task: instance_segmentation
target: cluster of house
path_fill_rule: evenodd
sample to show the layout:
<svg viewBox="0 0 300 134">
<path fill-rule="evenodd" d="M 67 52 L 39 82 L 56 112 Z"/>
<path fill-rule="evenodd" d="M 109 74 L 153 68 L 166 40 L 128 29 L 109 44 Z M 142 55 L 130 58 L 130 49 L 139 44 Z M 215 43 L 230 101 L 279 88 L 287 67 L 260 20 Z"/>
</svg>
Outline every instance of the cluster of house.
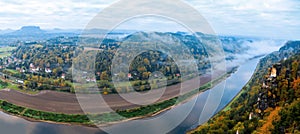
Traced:
<svg viewBox="0 0 300 134">
<path fill-rule="evenodd" d="M 38 72 L 42 70 L 39 66 L 36 66 L 32 63 L 30 63 L 29 70 L 31 72 Z M 46 72 L 44 73 L 52 73 L 52 70 L 48 67 L 46 67 L 44 71 Z"/>
<path fill-rule="evenodd" d="M 37 66 L 36 66 L 32 63 L 31 62 L 28 69 L 25 67 L 19 67 L 20 64 L 22 64 L 23 60 L 17 58 L 13 56 L 6 56 L 8 57 L 3 57 L 1 60 L 0 69 L 4 69 L 8 67 L 8 66 L 12 64 L 16 66 L 15 70 L 21 73 L 31 72 L 32 73 L 42 72 L 43 70 L 41 67 Z M 44 68 L 44 72 L 50 74 L 48 73 L 52 73 L 52 72 L 51 68 L 47 67 L 45 68 Z M 66 75 L 63 73 L 61 76 L 62 79 L 65 79 Z M 16 80 L 16 82 L 21 83 L 23 84 L 24 82 L 20 80 Z M 90 80 L 93 81 L 93 79 Z"/>
<path fill-rule="evenodd" d="M 137 78 L 135 77 L 139 77 L 138 76 L 137 72 L 135 72 L 133 71 L 132 73 L 128 73 L 127 76 L 127 78 L 132 79 Z M 153 76 L 155 78 L 162 78 L 156 73 L 152 73 L 154 74 L 150 74 L 150 76 Z M 180 77 L 182 75 L 178 73 L 174 75 L 176 75 L 176 77 Z M 98 74 L 99 77 L 101 73 L 100 72 L 96 73 Z M 114 74 L 114 76 L 118 76 L 120 74 Z"/>
<path fill-rule="evenodd" d="M 22 60 L 20 59 L 15 58 L 17 57 L 11 56 L 6 56 L 8 57 L 3 57 L 1 61 L 3 62 L 0 64 L 0 69 L 2 69 L 9 66 L 11 64 L 18 64 L 22 62 Z"/>
<path fill-rule="evenodd" d="M 86 82 L 96 82 L 96 78 L 86 77 Z"/>
<path fill-rule="evenodd" d="M 128 73 L 127 76 L 127 78 L 131 79 L 135 78 L 133 77 L 137 75 L 137 73 L 132 73 L 134 74 Z M 114 76 L 119 76 L 119 74 L 114 74 Z M 96 74 L 98 74 L 99 77 L 101 74 L 100 72 Z"/>
<path fill-rule="evenodd" d="M 25 73 L 26 71 L 24 68 L 16 67 L 16 71 L 19 71 L 21 73 Z"/>
<path fill-rule="evenodd" d="M 43 70 L 41 68 L 37 66 L 37 68 L 32 62 L 30 65 L 29 71 L 30 69 L 30 72 L 38 72 Z M 48 73 L 52 73 L 52 72 L 51 68 L 47 67 L 44 69 L 44 72 L 50 74 Z M 62 73 L 61 76 L 62 79 L 65 79 L 66 77 L 65 73 Z"/>
<path fill-rule="evenodd" d="M 17 66 L 17 64 L 18 65 L 22 63 L 24 61 L 13 56 L 8 56 L 10 57 L 3 57 L 2 60 L 2 64 L 0 64 L 0 69 L 2 69 L 9 66 L 10 64 L 14 64 L 15 66 L 16 64 L 17 67 L 14 69 L 18 71 L 21 73 L 25 73 L 27 70 L 24 68 L 19 67 Z M 29 66 L 29 72 L 38 72 L 43 70 L 38 66 L 35 66 L 32 62 Z M 45 72 L 47 73 L 51 73 L 53 71 L 49 68 L 45 68 Z"/>
<path fill-rule="evenodd" d="M 81 76 L 81 80 L 85 80 L 87 83 L 92 82 L 96 82 L 96 78 L 94 77 L 89 77 L 87 72 L 83 72 L 83 75 Z M 101 73 L 100 72 L 96 73 L 100 76 Z"/>
<path fill-rule="evenodd" d="M 16 67 L 15 70 L 21 73 L 29 72 L 34 73 L 42 71 L 43 69 L 38 66 L 35 66 L 32 62 L 29 67 L 29 68 L 28 72 L 27 69 L 24 67 Z M 45 73 L 52 73 L 52 70 L 49 68 L 45 68 Z"/>
<path fill-rule="evenodd" d="M 91 77 L 87 76 L 87 72 L 83 72 L 83 76 L 81 78 L 85 79 L 86 82 L 96 82 L 97 81 L 95 77 Z M 129 79 L 132 79 L 134 74 L 128 73 L 127 76 Z M 101 72 L 97 72 L 96 75 L 100 77 L 101 76 Z M 114 74 L 114 76 L 118 76 L 118 74 Z M 136 72 L 135 75 L 137 75 Z"/>
</svg>

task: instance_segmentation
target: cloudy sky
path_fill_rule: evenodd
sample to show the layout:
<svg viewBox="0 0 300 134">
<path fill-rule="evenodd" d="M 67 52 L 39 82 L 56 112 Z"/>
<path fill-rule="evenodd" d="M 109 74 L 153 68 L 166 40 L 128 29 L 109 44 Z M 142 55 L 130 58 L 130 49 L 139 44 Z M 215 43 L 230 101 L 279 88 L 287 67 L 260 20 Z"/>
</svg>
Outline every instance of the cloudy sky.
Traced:
<svg viewBox="0 0 300 134">
<path fill-rule="evenodd" d="M 234 35 L 239 35 L 262 36 L 275 38 L 300 39 L 300 0 L 183 0 L 188 4 L 189 4 L 199 11 L 209 23 L 217 34 Z M 105 8 L 117 1 L 109 0 L 90 0 L 86 1 L 80 0 L 65 0 L 61 1 L 39 0 L 0 0 L 0 29 L 18 29 L 25 25 L 36 25 L 40 26 L 44 29 L 60 28 L 65 29 L 83 29 L 93 17 Z M 155 24 L 156 27 L 159 28 L 158 22 L 163 23 L 163 21 L 152 21 L 148 18 L 142 22 Z M 162 24 L 161 29 L 166 28 Z"/>
</svg>

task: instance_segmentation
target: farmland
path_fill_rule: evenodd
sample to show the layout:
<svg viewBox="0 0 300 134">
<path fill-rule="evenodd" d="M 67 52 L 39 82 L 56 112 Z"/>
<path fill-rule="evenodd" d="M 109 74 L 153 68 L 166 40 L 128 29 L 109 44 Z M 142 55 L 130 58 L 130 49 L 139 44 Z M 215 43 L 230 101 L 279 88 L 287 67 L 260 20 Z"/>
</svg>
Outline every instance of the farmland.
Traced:
<svg viewBox="0 0 300 134">
<path fill-rule="evenodd" d="M 17 48 L 15 47 L 10 47 L 6 46 L 4 47 L 0 47 L 0 58 L 7 57 L 5 56 L 10 56 L 11 55 L 11 51 Z"/>
</svg>

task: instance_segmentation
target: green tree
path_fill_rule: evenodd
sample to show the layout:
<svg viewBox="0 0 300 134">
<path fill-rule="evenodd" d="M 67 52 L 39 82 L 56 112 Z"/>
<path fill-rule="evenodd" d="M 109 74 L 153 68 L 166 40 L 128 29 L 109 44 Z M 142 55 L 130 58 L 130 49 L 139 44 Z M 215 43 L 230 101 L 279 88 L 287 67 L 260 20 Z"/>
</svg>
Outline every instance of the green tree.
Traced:
<svg viewBox="0 0 300 134">
<path fill-rule="evenodd" d="M 100 79 L 103 80 L 109 80 L 108 76 L 107 71 L 105 71 L 101 73 Z"/>
</svg>

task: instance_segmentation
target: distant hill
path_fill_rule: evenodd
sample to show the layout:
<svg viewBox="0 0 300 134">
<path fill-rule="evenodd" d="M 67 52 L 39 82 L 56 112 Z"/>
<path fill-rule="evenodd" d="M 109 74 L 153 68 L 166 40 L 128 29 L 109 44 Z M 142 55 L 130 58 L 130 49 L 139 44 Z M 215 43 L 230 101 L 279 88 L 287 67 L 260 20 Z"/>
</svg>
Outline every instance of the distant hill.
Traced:
<svg viewBox="0 0 300 134">
<path fill-rule="evenodd" d="M 107 34 L 107 32 L 110 32 L 107 37 L 108 38 L 114 38 L 118 39 L 121 38 L 138 31 L 132 30 L 118 30 L 110 31 L 102 29 L 87 29 L 83 30 L 77 29 L 61 29 L 57 28 L 51 29 L 42 29 L 38 26 L 24 26 L 17 30 L 6 29 L 8 30 L 0 30 L 0 45 L 16 43 L 14 42 L 19 41 L 39 41 L 57 37 L 61 36 L 68 37 L 88 36 L 91 37 L 99 37 L 99 35 L 103 36 Z"/>
<path fill-rule="evenodd" d="M 39 26 L 25 26 L 21 28 L 21 29 L 8 34 L 8 35 L 23 36 L 33 36 L 37 35 L 46 34 L 46 31 L 42 30 L 41 30 Z"/>
<path fill-rule="evenodd" d="M 21 38 L 21 39 L 25 37 L 35 39 L 43 39 L 52 38 L 58 36 L 74 36 L 79 34 L 80 32 L 77 30 L 64 30 L 60 29 L 46 30 L 41 29 L 39 26 L 24 26 L 20 29 L 9 33 L 7 33 L 1 36 L 8 37 L 10 37 Z"/>
<path fill-rule="evenodd" d="M 144 32 L 133 30 L 114 30 L 107 34 L 106 39 L 104 41 L 104 45 L 110 45 L 105 47 L 107 48 L 112 46 L 116 46 L 115 47 L 123 41 L 140 42 L 148 42 L 149 44 L 153 44 L 153 41 L 158 41 L 164 44 L 168 45 L 176 42 L 180 42 L 181 44 L 191 48 L 191 52 L 195 55 L 201 56 L 205 56 L 205 52 L 212 52 L 212 53 L 218 49 L 215 44 L 221 44 L 225 53 L 226 60 L 231 62 L 230 65 L 236 64 L 253 57 L 253 56 L 262 55 L 268 53 L 275 48 L 271 48 L 263 51 L 257 47 L 264 45 L 272 46 L 274 43 L 266 41 L 265 44 L 260 43 L 262 40 L 256 38 L 252 39 L 253 38 L 222 36 L 208 35 L 201 33 L 195 33 L 200 39 L 201 41 L 194 35 L 190 33 L 180 32 L 172 33 L 174 32 Z M 97 29 L 88 29 L 84 30 L 74 29 L 57 29 L 59 28 L 45 30 L 37 26 L 25 26 L 20 29 L 9 33 L 0 34 L 0 45 L 12 45 L 19 44 L 23 42 L 43 42 L 48 40 L 52 40 L 54 42 L 58 44 L 61 37 L 77 37 L 79 38 L 78 42 L 67 43 L 69 44 L 77 44 L 82 45 L 85 47 L 92 47 L 96 48 L 99 47 L 100 41 L 99 37 L 103 37 L 109 30 Z M 258 43 L 262 45 L 254 45 Z"/>
<path fill-rule="evenodd" d="M 11 45 L 15 44 L 20 41 L 25 41 L 23 42 L 32 41 L 41 41 L 61 36 L 70 37 L 78 36 L 80 34 L 78 33 L 69 31 L 57 30 L 49 31 L 41 29 L 39 26 L 23 26 L 21 29 L 17 30 L 4 30 L 1 35 L 1 30 L 0 33 L 0 45 Z"/>
<path fill-rule="evenodd" d="M 265 55 L 273 51 L 278 50 L 283 43 L 283 41 L 267 40 L 238 37 L 208 35 L 200 33 L 196 33 L 196 35 L 190 34 L 191 33 L 179 32 L 174 33 L 168 32 L 136 32 L 124 38 L 123 41 L 130 42 L 144 42 L 142 43 L 148 42 L 148 44 L 156 44 L 153 42 L 159 42 L 168 46 L 173 47 L 169 45 L 174 43 L 179 42 L 184 45 L 191 49 L 191 52 L 195 55 L 199 54 L 203 55 L 207 52 L 212 52 L 212 55 L 218 48 L 216 47 L 223 47 L 224 52 L 226 60 L 232 61 L 230 64 L 234 62 L 242 62 L 255 56 L 261 55 Z M 269 48 L 265 50 L 264 46 L 269 46 Z"/>
<path fill-rule="evenodd" d="M 15 30 L 10 29 L 6 29 L 4 30 L 0 30 L 0 35 L 10 33 L 14 31 Z"/>
<path fill-rule="evenodd" d="M 269 66 L 277 62 L 278 62 L 283 59 L 291 57 L 292 55 L 299 54 L 300 52 L 300 41 L 288 41 L 284 46 L 279 49 L 279 51 L 276 51 L 270 54 L 263 58 L 259 64 L 259 68 L 264 69 Z"/>
<path fill-rule="evenodd" d="M 159 42 L 167 45 L 173 43 L 180 42 L 181 44 L 194 49 L 191 52 L 200 54 L 200 52 L 204 52 L 206 48 L 206 50 L 212 50 L 217 49 L 213 47 L 222 46 L 223 46 L 224 51 L 228 53 L 236 53 L 234 54 L 245 52 L 245 51 L 250 49 L 250 47 L 244 44 L 243 43 L 247 42 L 252 39 L 243 39 L 232 37 L 222 37 L 205 35 L 201 33 L 197 33 L 198 39 L 195 35 L 189 34 L 182 32 L 173 33 L 167 32 L 168 33 L 156 32 L 137 32 L 135 33 L 130 35 L 123 39 L 124 41 L 131 42 Z M 220 45 L 215 45 L 218 44 Z"/>
</svg>

